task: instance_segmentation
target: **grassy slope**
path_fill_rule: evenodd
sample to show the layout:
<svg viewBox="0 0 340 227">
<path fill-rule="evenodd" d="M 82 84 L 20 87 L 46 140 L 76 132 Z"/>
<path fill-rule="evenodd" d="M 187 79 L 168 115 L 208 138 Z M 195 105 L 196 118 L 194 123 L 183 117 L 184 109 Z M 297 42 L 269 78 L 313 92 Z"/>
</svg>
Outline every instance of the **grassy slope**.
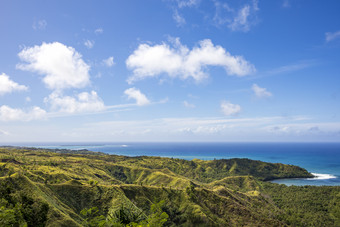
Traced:
<svg viewBox="0 0 340 227">
<path fill-rule="evenodd" d="M 301 217 L 301 214 L 309 214 L 307 207 L 299 209 L 300 216 L 295 215 L 293 203 L 286 200 L 290 195 L 301 194 L 305 188 L 298 187 L 294 190 L 274 184 L 261 182 L 269 179 L 289 177 L 311 177 L 307 171 L 299 167 L 288 165 L 267 163 L 245 159 L 239 159 L 204 161 L 198 160 L 189 161 L 177 159 L 152 157 L 128 157 L 89 153 L 85 154 L 55 153 L 37 149 L 0 148 L 0 192 L 3 196 L 8 194 L 14 198 L 21 194 L 27 194 L 35 200 L 49 205 L 46 226 L 77 226 L 82 224 L 82 218 L 78 215 L 82 209 L 97 206 L 104 215 L 120 206 L 122 203 L 142 210 L 147 213 L 151 204 L 164 200 L 166 205 L 162 208 L 169 214 L 170 218 L 166 224 L 175 226 L 182 225 L 194 226 L 205 225 L 224 225 L 237 226 L 241 225 L 264 226 L 274 226 L 305 223 L 308 215 Z M 339 187 L 322 187 L 324 193 L 333 192 L 324 196 L 319 194 L 320 199 L 319 203 L 325 208 L 318 213 L 324 223 L 337 223 L 339 216 L 339 211 L 337 202 Z M 316 194 L 320 190 L 316 187 L 308 187 L 309 197 Z M 294 201 L 298 201 L 303 197 L 297 197 Z M 308 202 L 308 196 L 302 202 Z M 288 197 L 282 196 L 283 191 Z M 313 207 L 313 204 L 307 205 Z"/>
</svg>

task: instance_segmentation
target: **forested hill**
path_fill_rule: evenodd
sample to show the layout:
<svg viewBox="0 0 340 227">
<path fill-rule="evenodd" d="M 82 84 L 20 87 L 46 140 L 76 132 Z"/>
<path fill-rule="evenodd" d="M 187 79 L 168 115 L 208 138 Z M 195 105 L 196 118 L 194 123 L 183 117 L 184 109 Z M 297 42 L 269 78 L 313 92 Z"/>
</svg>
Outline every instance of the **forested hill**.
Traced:
<svg viewBox="0 0 340 227">
<path fill-rule="evenodd" d="M 245 159 L 226 159 L 206 161 L 195 159 L 191 161 L 179 159 L 154 157 L 131 157 L 112 155 L 88 151 L 52 150 L 32 148 L 2 147 L 0 151 L 0 226 L 76 226 L 123 226 L 128 225 L 155 226 L 255 226 L 316 225 L 333 226 L 339 223 L 340 210 L 339 205 L 340 192 L 338 187 L 290 187 L 264 182 L 272 179 L 298 177 L 313 177 L 304 169 L 296 166 L 270 163 Z M 318 199 L 313 198 L 318 193 Z"/>
</svg>

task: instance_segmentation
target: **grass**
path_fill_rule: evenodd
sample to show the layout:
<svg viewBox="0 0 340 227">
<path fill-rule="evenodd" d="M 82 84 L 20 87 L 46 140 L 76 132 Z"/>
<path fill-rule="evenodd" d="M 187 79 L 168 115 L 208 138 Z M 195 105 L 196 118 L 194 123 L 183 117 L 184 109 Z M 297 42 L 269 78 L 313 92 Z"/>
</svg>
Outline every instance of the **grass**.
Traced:
<svg viewBox="0 0 340 227">
<path fill-rule="evenodd" d="M 289 165 L 268 163 L 246 159 L 227 159 L 206 161 L 195 159 L 191 161 L 178 159 L 142 156 L 138 157 L 130 157 L 104 154 L 86 151 L 74 152 L 67 150 L 52 150 L 28 148 L 2 147 L 0 151 L 0 195 L 4 201 L 3 210 L 12 210 L 18 204 L 22 204 L 22 195 L 32 199 L 33 203 L 24 208 L 32 213 L 39 213 L 44 204 L 48 204 L 48 211 L 43 223 L 47 226 L 81 226 L 85 220 L 80 214 L 80 210 L 98 207 L 99 211 L 98 215 L 106 216 L 113 213 L 123 205 L 142 213 L 146 216 L 150 214 L 150 205 L 165 201 L 161 209 L 169 215 L 166 226 L 283 226 L 287 225 L 300 226 L 327 226 L 334 226 L 339 223 L 339 204 L 340 192 L 339 187 L 287 187 L 265 181 L 272 179 L 292 177 L 311 177 L 310 173 L 300 167 Z"/>
</svg>

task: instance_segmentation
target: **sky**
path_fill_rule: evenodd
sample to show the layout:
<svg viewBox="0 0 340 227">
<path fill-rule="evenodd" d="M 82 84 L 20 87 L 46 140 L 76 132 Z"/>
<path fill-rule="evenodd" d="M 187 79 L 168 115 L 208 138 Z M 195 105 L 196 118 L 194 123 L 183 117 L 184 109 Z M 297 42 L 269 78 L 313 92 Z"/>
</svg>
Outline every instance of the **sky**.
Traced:
<svg viewBox="0 0 340 227">
<path fill-rule="evenodd" d="M 93 1 L 37 0 L 33 1 L 1 0 L 0 5 L 0 144 L 11 144 L 20 142 L 340 142 L 340 0 L 319 1 L 315 0 L 278 0 L 272 1 L 250 0 L 139 0 Z"/>
</svg>

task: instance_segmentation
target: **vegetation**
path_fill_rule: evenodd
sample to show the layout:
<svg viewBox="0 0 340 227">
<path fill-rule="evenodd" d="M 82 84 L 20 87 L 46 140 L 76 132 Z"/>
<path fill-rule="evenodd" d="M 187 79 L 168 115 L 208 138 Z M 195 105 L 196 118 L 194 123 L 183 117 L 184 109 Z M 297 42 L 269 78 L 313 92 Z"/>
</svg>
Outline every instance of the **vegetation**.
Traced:
<svg viewBox="0 0 340 227">
<path fill-rule="evenodd" d="M 290 165 L 268 163 L 246 159 L 228 159 L 205 161 L 195 159 L 191 161 L 178 159 L 154 157 L 131 157 L 111 155 L 84 150 L 75 152 L 68 150 L 50 150 L 33 148 L 4 147 L 0 149 L 0 226 L 288 226 L 340 226 L 340 187 L 317 187 L 307 186 L 303 187 L 278 185 L 267 181 L 273 179 L 295 177 L 313 177 L 305 169 Z"/>
</svg>

